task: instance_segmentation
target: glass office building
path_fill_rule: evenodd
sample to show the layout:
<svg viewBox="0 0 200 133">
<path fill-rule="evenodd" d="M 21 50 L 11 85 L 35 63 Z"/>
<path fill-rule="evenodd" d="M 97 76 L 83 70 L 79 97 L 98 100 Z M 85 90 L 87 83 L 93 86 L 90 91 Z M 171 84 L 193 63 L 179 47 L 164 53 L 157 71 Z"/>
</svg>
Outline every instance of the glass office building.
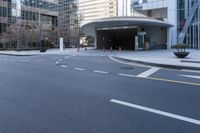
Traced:
<svg viewBox="0 0 200 133">
<path fill-rule="evenodd" d="M 184 43 L 186 43 L 190 45 L 190 48 L 195 49 L 200 49 L 200 6 L 197 6 L 197 9 L 195 9 L 194 16 L 192 16 L 192 20 L 189 24 L 189 26 L 186 33 L 184 41 Z M 197 1 L 200 1 L 198 0 L 178 0 L 177 6 L 178 4 L 178 10 L 177 14 L 178 18 L 178 35 L 182 31 L 185 25 L 187 20 L 190 16 L 193 8 Z"/>
<path fill-rule="evenodd" d="M 58 20 L 59 30 L 59 36 L 64 38 L 65 45 L 68 47 L 73 46 L 75 46 L 79 44 L 79 19 L 78 8 L 78 4 L 77 0 L 59 0 L 59 6 L 58 10 L 59 14 Z"/>
<path fill-rule="evenodd" d="M 69 42 L 75 42 L 75 40 L 79 39 L 74 37 L 74 33 L 73 31 L 78 29 L 78 18 L 72 17 L 73 16 L 77 16 L 76 12 L 77 12 L 75 4 L 74 0 L 0 0 L 0 49 L 14 49 L 19 48 L 23 49 L 30 48 L 36 48 L 41 47 L 41 42 L 48 41 L 51 46 L 56 48 L 58 45 L 58 38 L 62 36 L 65 40 L 65 44 L 68 45 Z M 77 32 L 76 35 L 77 37 Z"/>
</svg>

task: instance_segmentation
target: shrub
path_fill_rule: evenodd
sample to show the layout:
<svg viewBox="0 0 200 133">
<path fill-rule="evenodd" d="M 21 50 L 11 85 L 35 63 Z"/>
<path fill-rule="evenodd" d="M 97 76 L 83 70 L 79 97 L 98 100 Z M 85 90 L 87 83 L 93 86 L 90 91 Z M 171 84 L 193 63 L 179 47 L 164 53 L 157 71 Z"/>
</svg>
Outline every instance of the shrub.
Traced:
<svg viewBox="0 0 200 133">
<path fill-rule="evenodd" d="M 181 53 L 185 53 L 186 51 L 185 50 L 190 47 L 189 46 L 188 44 L 180 43 L 175 45 L 174 44 L 173 48 L 176 48 L 177 52 Z"/>
</svg>

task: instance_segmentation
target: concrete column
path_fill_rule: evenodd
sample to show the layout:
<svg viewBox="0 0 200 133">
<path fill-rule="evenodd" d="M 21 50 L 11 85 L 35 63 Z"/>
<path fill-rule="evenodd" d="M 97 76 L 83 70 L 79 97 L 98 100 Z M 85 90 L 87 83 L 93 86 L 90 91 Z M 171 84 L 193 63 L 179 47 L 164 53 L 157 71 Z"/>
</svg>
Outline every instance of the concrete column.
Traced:
<svg viewBox="0 0 200 133">
<path fill-rule="evenodd" d="M 172 35 L 171 28 L 169 26 L 167 29 L 167 49 L 170 49 L 172 45 Z"/>
<path fill-rule="evenodd" d="M 175 26 L 171 28 L 171 45 L 173 45 L 177 43 L 177 0 L 167 0 L 168 13 L 168 17 L 167 22 L 174 25 Z"/>
</svg>

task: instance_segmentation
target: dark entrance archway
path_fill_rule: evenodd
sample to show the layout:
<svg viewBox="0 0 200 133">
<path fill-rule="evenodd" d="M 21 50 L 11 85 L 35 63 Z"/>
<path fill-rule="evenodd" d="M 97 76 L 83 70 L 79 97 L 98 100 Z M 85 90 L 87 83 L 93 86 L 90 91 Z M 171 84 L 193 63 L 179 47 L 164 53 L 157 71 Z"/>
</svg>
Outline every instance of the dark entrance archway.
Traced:
<svg viewBox="0 0 200 133">
<path fill-rule="evenodd" d="M 119 49 L 120 46 L 123 50 L 134 50 L 135 46 L 135 36 L 137 36 L 137 28 L 133 28 L 131 29 L 120 29 L 104 30 L 97 30 L 97 49 L 103 49 L 103 46 L 106 49 L 110 49 L 111 46 L 114 49 Z"/>
</svg>

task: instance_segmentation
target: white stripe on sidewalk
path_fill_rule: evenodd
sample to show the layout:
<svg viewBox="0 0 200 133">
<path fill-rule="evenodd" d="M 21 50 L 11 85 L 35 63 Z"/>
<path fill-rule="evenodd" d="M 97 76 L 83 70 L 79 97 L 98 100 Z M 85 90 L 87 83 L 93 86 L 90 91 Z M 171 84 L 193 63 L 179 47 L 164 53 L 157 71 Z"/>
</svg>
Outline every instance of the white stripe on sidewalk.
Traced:
<svg viewBox="0 0 200 133">
<path fill-rule="evenodd" d="M 69 66 L 63 65 L 60 66 L 64 68 L 68 67 Z"/>
<path fill-rule="evenodd" d="M 154 67 L 138 75 L 137 76 L 137 77 L 146 78 L 148 77 L 159 70 L 160 70 L 160 68 Z"/>
<path fill-rule="evenodd" d="M 126 102 L 114 99 L 111 99 L 110 102 L 115 103 L 126 106 L 133 108 L 134 108 L 145 111 L 153 113 L 164 116 L 169 117 L 171 118 L 180 120 L 191 123 L 198 125 L 200 125 L 200 120 L 193 119 L 191 118 L 178 115 L 162 111 L 146 107 L 134 104 L 133 104 Z"/>
<path fill-rule="evenodd" d="M 135 75 L 125 74 L 118 74 L 119 76 L 130 77 L 137 77 Z"/>
<path fill-rule="evenodd" d="M 86 69 L 80 68 L 74 68 L 75 70 L 84 71 Z"/>
<path fill-rule="evenodd" d="M 190 75 L 180 75 L 180 76 L 189 78 L 200 79 L 200 76 Z"/>
<path fill-rule="evenodd" d="M 94 70 L 95 73 L 108 74 L 108 72 L 102 71 Z"/>
</svg>

